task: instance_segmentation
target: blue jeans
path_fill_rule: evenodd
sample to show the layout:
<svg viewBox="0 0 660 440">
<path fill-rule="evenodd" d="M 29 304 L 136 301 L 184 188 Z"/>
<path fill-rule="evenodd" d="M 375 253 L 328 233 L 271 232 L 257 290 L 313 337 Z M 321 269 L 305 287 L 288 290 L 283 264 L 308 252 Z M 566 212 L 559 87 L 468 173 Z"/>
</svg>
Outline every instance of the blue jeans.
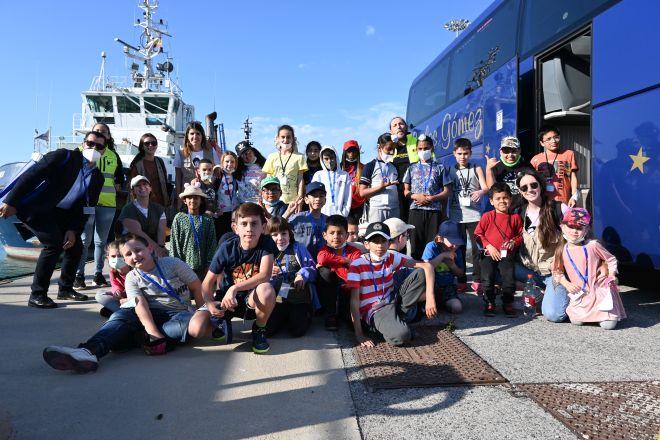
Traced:
<svg viewBox="0 0 660 440">
<path fill-rule="evenodd" d="M 109 319 L 83 346 L 90 349 L 98 358 L 106 355 L 111 350 L 130 346 L 135 333 L 144 330 L 133 308 L 125 308 L 113 313 Z M 189 322 L 193 315 L 193 312 L 150 308 L 151 313 L 158 328 L 167 338 L 175 341 L 186 342 Z"/>
<path fill-rule="evenodd" d="M 568 292 L 563 286 L 559 285 L 555 286 L 552 280 L 552 276 L 543 277 L 542 275 L 531 270 L 519 263 L 515 264 L 515 274 L 516 280 L 523 283 L 527 281 L 527 275 L 532 274 L 535 283 L 539 286 L 545 286 L 545 290 L 542 302 L 542 313 L 547 321 L 554 322 L 564 322 L 567 318 L 566 309 L 569 303 Z"/>
<path fill-rule="evenodd" d="M 88 250 L 92 237 L 92 232 L 94 237 L 95 250 L 94 254 L 95 264 L 95 272 L 102 272 L 104 265 L 105 248 L 110 229 L 113 225 L 116 208 L 112 207 L 105 207 L 97 206 L 95 209 L 95 214 L 89 216 L 81 237 L 83 249 L 77 273 L 84 275 L 85 264 L 87 259 Z"/>
</svg>

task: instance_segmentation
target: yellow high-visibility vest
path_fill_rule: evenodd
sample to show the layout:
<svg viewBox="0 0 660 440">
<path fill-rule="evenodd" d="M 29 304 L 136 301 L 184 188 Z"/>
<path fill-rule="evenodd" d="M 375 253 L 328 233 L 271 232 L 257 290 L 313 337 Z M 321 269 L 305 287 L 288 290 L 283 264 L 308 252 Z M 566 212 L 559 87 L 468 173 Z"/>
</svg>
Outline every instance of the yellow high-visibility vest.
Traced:
<svg viewBox="0 0 660 440">
<path fill-rule="evenodd" d="M 102 174 L 104 179 L 103 186 L 98 201 L 98 206 L 115 208 L 116 205 L 115 173 L 119 164 L 119 159 L 117 153 L 107 148 L 106 148 L 102 156 L 96 162 L 97 167 Z"/>
</svg>

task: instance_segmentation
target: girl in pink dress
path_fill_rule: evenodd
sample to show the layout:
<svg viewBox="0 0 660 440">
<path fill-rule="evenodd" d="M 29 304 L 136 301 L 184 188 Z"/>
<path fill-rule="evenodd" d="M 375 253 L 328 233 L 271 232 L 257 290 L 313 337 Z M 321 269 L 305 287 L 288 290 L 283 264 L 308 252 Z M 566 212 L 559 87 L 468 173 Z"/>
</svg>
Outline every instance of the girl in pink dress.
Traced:
<svg viewBox="0 0 660 440">
<path fill-rule="evenodd" d="M 570 302 L 566 311 L 571 322 L 577 326 L 587 322 L 598 322 L 603 329 L 611 330 L 615 328 L 619 321 L 627 317 L 617 288 L 617 260 L 597 240 L 584 240 L 589 231 L 590 215 L 586 209 L 580 208 L 570 208 L 563 216 L 561 227 L 563 239 L 557 248 L 553 273 L 556 281 L 566 288 L 569 294 Z"/>
</svg>

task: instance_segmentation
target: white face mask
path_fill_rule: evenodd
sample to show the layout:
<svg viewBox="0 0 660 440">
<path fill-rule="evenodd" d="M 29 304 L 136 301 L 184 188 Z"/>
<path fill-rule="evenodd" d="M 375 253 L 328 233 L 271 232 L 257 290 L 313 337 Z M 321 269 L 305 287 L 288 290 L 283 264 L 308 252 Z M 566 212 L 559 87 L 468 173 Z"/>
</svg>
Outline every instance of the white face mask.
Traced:
<svg viewBox="0 0 660 440">
<path fill-rule="evenodd" d="M 578 244 L 583 242 L 585 238 L 584 236 L 581 237 L 575 240 L 573 240 L 566 235 L 568 234 L 562 234 L 564 238 L 568 243 L 573 244 Z"/>
<path fill-rule="evenodd" d="M 390 163 L 393 161 L 394 155 L 386 154 L 385 153 L 381 153 L 381 160 L 386 163 Z"/>
<path fill-rule="evenodd" d="M 234 173 L 235 169 L 236 168 L 230 167 L 227 167 L 223 168 L 223 170 L 225 173 L 230 174 L 230 175 Z"/>
<path fill-rule="evenodd" d="M 357 162 L 357 158 L 352 159 L 346 158 L 346 162 L 353 163 Z"/>
<path fill-rule="evenodd" d="M 277 244 L 276 245 L 279 251 L 284 251 L 289 245 L 288 241 L 286 244 L 281 244 L 283 245 Z"/>
<path fill-rule="evenodd" d="M 126 264 L 123 258 L 124 257 L 109 257 L 109 266 L 114 269 L 119 270 L 127 266 L 126 265 Z"/>
<path fill-rule="evenodd" d="M 212 174 L 208 173 L 201 173 L 200 177 L 202 182 L 209 183 L 211 182 L 212 178 Z"/>
<path fill-rule="evenodd" d="M 101 157 L 101 153 L 98 150 L 94 149 L 84 149 L 82 152 L 83 157 L 89 162 L 94 163 Z"/>
<path fill-rule="evenodd" d="M 283 143 L 279 143 L 281 151 L 285 152 L 291 150 L 293 145 L 292 143 L 287 144 Z"/>
<path fill-rule="evenodd" d="M 432 155 L 432 151 L 430 150 L 423 150 L 419 152 L 419 158 L 425 162 L 427 162 L 431 159 Z"/>
<path fill-rule="evenodd" d="M 370 251 L 369 254 L 371 263 L 372 262 L 379 262 L 383 260 L 387 257 L 387 252 L 382 256 L 380 257 Z"/>
</svg>

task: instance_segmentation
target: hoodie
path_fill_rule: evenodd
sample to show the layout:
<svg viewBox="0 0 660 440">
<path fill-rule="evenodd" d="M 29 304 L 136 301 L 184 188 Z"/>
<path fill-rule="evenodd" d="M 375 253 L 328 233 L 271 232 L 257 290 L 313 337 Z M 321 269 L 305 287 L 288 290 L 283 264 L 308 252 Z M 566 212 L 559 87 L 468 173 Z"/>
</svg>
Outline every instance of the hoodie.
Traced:
<svg viewBox="0 0 660 440">
<path fill-rule="evenodd" d="M 322 183 L 326 189 L 326 202 L 321 211 L 325 215 L 332 215 L 337 214 L 347 218 L 351 208 L 351 179 L 348 173 L 340 169 L 339 162 L 339 157 L 333 147 L 329 146 L 323 146 L 320 154 L 322 169 L 314 174 L 312 181 Z M 328 170 L 323 160 L 323 152 L 329 150 L 335 153 L 337 164 L 334 171 Z"/>
</svg>

